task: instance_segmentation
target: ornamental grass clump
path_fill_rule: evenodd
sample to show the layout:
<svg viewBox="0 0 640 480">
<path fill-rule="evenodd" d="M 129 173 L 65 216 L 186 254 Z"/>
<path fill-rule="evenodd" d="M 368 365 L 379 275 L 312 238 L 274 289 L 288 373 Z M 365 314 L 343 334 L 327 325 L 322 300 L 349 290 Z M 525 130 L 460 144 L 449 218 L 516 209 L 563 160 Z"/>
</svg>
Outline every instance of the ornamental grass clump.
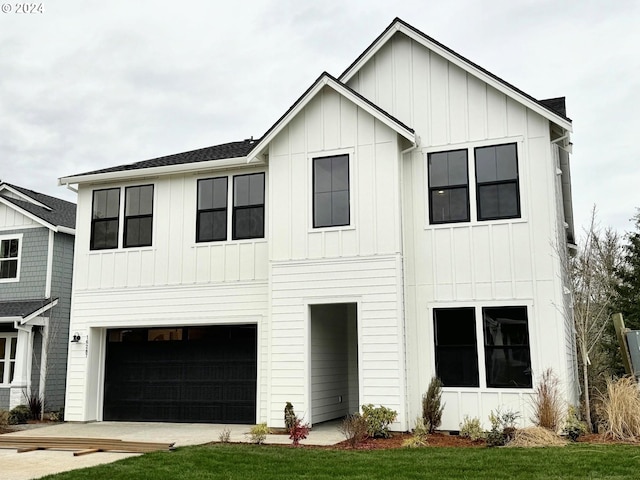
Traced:
<svg viewBox="0 0 640 480">
<path fill-rule="evenodd" d="M 367 427 L 367 422 L 360 413 L 355 413 L 346 416 L 339 428 L 339 430 L 345 437 L 350 447 L 354 448 L 368 438 Z"/>
<path fill-rule="evenodd" d="M 543 373 L 539 383 L 536 387 L 532 399 L 533 414 L 530 420 L 537 426 L 542 427 L 555 432 L 559 431 L 565 409 L 564 404 L 559 389 L 559 378 L 554 374 L 552 369 L 547 369 Z"/>
<path fill-rule="evenodd" d="M 634 378 L 628 377 L 624 377 L 616 380 L 608 380 L 606 391 L 601 400 L 601 414 L 604 424 L 605 434 L 608 438 L 625 441 L 640 441 L 640 391 Z"/>
<path fill-rule="evenodd" d="M 536 447 L 559 446 L 564 446 L 568 443 L 554 432 L 546 428 L 538 426 L 534 426 L 515 430 L 511 439 L 507 442 L 505 446 L 510 447 Z"/>
</svg>

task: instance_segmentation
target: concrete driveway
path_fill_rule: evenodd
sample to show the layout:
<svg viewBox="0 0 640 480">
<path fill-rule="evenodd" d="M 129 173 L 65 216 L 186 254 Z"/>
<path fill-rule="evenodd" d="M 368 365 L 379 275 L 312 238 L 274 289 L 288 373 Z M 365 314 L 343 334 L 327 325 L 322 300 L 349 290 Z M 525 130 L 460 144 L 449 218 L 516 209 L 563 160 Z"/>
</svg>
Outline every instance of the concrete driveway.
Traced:
<svg viewBox="0 0 640 480">
<path fill-rule="evenodd" d="M 222 431 L 226 428 L 231 431 L 230 442 L 248 442 L 250 426 L 243 425 L 195 424 L 128 422 L 96 422 L 94 423 L 66 423 L 10 433 L 4 436 L 21 436 L 111 438 L 132 441 L 160 442 L 175 443 L 176 447 L 217 442 Z M 101 452 L 75 457 L 71 451 L 40 450 L 18 454 L 16 450 L 0 449 L 0 480 L 25 480 L 39 478 L 45 475 L 107 463 L 138 455 L 123 453 Z M 314 427 L 308 438 L 300 443 L 311 445 L 331 445 L 344 440 L 344 436 L 338 432 L 338 423 L 331 422 Z M 291 444 L 288 435 L 268 435 L 266 443 L 275 444 Z"/>
</svg>

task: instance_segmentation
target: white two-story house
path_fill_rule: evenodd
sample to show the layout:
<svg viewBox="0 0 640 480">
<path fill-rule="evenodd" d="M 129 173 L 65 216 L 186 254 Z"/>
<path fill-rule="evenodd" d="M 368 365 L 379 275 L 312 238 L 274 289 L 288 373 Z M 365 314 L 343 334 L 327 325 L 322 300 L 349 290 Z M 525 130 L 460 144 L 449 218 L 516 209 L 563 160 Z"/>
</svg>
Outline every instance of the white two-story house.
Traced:
<svg viewBox="0 0 640 480">
<path fill-rule="evenodd" d="M 542 372 L 551 367 L 562 382 L 567 401 L 576 401 L 572 330 L 562 266 L 567 244 L 573 241 L 569 162 L 571 122 L 564 112 L 564 99 L 538 101 L 397 18 L 338 79 L 324 72 L 280 118 L 260 139 L 240 141 L 62 178 L 59 183 L 78 185 L 78 206 L 71 331 L 81 338 L 70 347 L 65 418 L 72 421 L 111 420 L 175 421 L 283 425 L 283 407 L 288 400 L 311 425 L 343 416 L 370 402 L 397 410 L 396 430 L 409 429 L 421 412 L 421 397 L 433 375 L 443 380 L 445 407 L 442 428 L 457 430 L 464 415 L 485 419 L 496 408 L 518 411 L 527 421 L 530 395 Z"/>
</svg>

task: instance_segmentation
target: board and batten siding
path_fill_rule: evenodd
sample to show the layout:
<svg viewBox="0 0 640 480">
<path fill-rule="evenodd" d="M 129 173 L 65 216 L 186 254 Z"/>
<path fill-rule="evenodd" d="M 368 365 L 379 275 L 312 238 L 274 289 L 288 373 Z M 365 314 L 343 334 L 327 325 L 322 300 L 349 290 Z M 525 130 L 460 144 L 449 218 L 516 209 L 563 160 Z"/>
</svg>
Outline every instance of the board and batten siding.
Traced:
<svg viewBox="0 0 640 480">
<path fill-rule="evenodd" d="M 41 225 L 30 218 L 20 213 L 13 208 L 11 208 L 3 204 L 0 204 L 0 234 L 4 234 L 4 230 L 34 227 L 40 227 Z"/>
<path fill-rule="evenodd" d="M 534 386 L 544 369 L 552 367 L 564 386 L 571 387 L 574 378 L 565 343 L 571 326 L 564 317 L 564 299 L 559 242 L 563 220 L 556 169 L 552 153 L 549 121 L 402 34 L 398 33 L 348 82 L 351 87 L 415 129 L 422 147 L 406 155 L 402 162 L 407 338 L 408 391 L 411 419 L 420 414 L 420 399 L 435 371 L 433 308 L 522 305 L 527 307 Z M 516 142 L 518 155 L 521 219 L 476 222 L 473 147 Z M 472 222 L 429 225 L 427 166 L 428 153 L 469 147 L 469 190 Z M 445 388 L 442 428 L 456 430 L 465 415 L 479 417 L 486 425 L 489 412 L 499 407 L 520 411 L 524 420 L 528 421 L 531 389 L 451 388 Z M 476 317 L 481 386 L 484 372 L 483 332 Z"/>
<path fill-rule="evenodd" d="M 258 324 L 258 419 L 266 416 L 266 384 L 264 372 L 268 361 L 268 260 L 267 238 L 236 241 L 196 243 L 197 179 L 229 175 L 229 189 L 234 175 L 262 171 L 251 168 L 226 171 L 204 172 L 194 175 L 177 175 L 121 184 L 109 184 L 91 187 L 81 186 L 78 196 L 78 219 L 71 332 L 79 332 L 82 342 L 70 346 L 69 355 L 65 419 L 77 421 L 100 420 L 102 415 L 102 394 L 105 332 L 108 328 L 237 324 Z M 154 184 L 153 246 L 147 247 L 89 251 L 92 195 L 93 188 L 123 187 L 150 183 Z M 87 349 L 85 338 L 93 348 Z M 121 202 L 121 219 L 124 210 Z"/>
</svg>

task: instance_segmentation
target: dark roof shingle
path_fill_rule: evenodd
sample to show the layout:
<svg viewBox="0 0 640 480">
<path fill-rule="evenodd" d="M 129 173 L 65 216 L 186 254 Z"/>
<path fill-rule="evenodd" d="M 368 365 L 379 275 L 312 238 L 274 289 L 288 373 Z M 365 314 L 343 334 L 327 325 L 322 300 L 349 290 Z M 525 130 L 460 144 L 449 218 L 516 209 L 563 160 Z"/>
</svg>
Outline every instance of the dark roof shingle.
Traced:
<svg viewBox="0 0 640 480">
<path fill-rule="evenodd" d="M 73 229 L 75 228 L 76 206 L 74 203 L 4 182 L 0 185 L 5 185 L 12 188 L 17 191 L 50 208 L 50 210 L 24 200 L 21 200 L 0 194 L 1 197 L 22 209 L 55 226 L 62 226 Z"/>
<path fill-rule="evenodd" d="M 39 299 L 18 301 L 12 301 L 0 302 L 0 318 L 9 317 L 19 317 L 24 318 L 44 307 L 56 300 L 56 299 L 47 298 L 43 299 Z"/>
</svg>

